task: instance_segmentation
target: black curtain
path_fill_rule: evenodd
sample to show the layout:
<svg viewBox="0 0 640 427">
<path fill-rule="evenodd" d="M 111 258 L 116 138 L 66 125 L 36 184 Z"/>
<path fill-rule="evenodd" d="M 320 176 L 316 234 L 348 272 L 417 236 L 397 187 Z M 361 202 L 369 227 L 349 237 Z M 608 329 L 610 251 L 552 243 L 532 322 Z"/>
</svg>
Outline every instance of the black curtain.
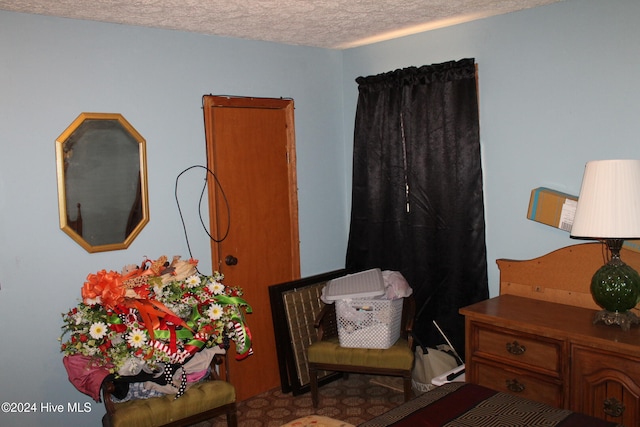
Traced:
<svg viewBox="0 0 640 427">
<path fill-rule="evenodd" d="M 353 271 L 377 267 L 401 272 L 413 288 L 418 310 L 415 325 L 415 335 L 420 345 L 433 346 L 444 342 L 431 320 L 436 321 L 460 354 L 464 357 L 464 318 L 457 313 L 460 307 L 488 298 L 484 210 L 475 61 L 471 58 L 427 66 L 413 67 L 373 76 L 357 78 L 359 93 L 355 122 L 351 224 L 346 259 L 346 268 Z"/>
</svg>

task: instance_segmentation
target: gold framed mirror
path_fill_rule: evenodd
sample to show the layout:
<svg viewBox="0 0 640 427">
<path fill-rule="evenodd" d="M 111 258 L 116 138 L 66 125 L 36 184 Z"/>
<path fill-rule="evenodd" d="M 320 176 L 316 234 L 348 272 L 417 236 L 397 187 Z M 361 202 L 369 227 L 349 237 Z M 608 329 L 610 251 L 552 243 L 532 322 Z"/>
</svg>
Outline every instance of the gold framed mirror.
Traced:
<svg viewBox="0 0 640 427">
<path fill-rule="evenodd" d="M 146 161 L 146 141 L 120 113 L 81 113 L 56 140 L 56 155 L 60 226 L 62 230 L 90 253 L 114 250 L 126 249 L 149 221 Z"/>
</svg>

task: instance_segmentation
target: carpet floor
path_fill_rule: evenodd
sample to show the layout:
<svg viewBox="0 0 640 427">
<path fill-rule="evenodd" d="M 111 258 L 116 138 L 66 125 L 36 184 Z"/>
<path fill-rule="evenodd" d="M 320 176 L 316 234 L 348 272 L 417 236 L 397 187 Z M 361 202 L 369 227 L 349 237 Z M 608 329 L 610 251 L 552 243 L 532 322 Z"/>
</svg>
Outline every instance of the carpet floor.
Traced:
<svg viewBox="0 0 640 427">
<path fill-rule="evenodd" d="M 277 427 L 301 417 L 316 414 L 340 420 L 356 425 L 373 418 L 399 405 L 404 402 L 403 393 L 396 383 L 386 378 L 356 374 L 352 374 L 346 379 L 339 379 L 320 387 L 319 391 L 320 395 L 318 408 L 313 408 L 310 393 L 294 396 L 290 393 L 284 395 L 279 388 L 264 393 L 238 403 L 238 427 Z M 223 416 L 212 420 L 213 424 L 199 423 L 196 427 L 203 427 L 209 425 L 216 427 L 226 426 L 226 420 Z"/>
</svg>

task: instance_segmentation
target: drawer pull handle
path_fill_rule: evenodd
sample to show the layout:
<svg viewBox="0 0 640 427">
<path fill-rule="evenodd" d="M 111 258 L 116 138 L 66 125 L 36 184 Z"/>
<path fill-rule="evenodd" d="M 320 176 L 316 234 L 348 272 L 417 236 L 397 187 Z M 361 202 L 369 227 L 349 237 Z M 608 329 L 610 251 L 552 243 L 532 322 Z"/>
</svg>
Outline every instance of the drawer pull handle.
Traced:
<svg viewBox="0 0 640 427">
<path fill-rule="evenodd" d="M 523 354 L 527 351 L 525 346 L 520 344 L 516 341 L 512 341 L 514 342 L 508 343 L 506 344 L 506 348 L 509 353 L 518 356 Z"/>
<path fill-rule="evenodd" d="M 518 379 L 515 379 L 511 380 L 506 380 L 507 389 L 510 391 L 514 393 L 522 393 L 526 389 L 525 385 L 517 380 Z"/>
<path fill-rule="evenodd" d="M 606 414 L 612 417 L 619 417 L 623 414 L 625 410 L 625 406 L 619 401 L 614 397 L 605 400 L 603 404 L 603 409 Z"/>
</svg>

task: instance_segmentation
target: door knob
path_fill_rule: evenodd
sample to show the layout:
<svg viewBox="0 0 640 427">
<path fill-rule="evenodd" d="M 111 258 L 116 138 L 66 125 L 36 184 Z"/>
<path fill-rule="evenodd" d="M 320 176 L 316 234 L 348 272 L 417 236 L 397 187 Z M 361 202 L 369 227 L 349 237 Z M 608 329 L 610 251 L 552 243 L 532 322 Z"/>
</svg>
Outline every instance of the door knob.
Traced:
<svg viewBox="0 0 640 427">
<path fill-rule="evenodd" d="M 225 257 L 225 261 L 226 265 L 231 266 L 235 265 L 238 263 L 238 259 L 232 255 L 228 255 Z"/>
</svg>

